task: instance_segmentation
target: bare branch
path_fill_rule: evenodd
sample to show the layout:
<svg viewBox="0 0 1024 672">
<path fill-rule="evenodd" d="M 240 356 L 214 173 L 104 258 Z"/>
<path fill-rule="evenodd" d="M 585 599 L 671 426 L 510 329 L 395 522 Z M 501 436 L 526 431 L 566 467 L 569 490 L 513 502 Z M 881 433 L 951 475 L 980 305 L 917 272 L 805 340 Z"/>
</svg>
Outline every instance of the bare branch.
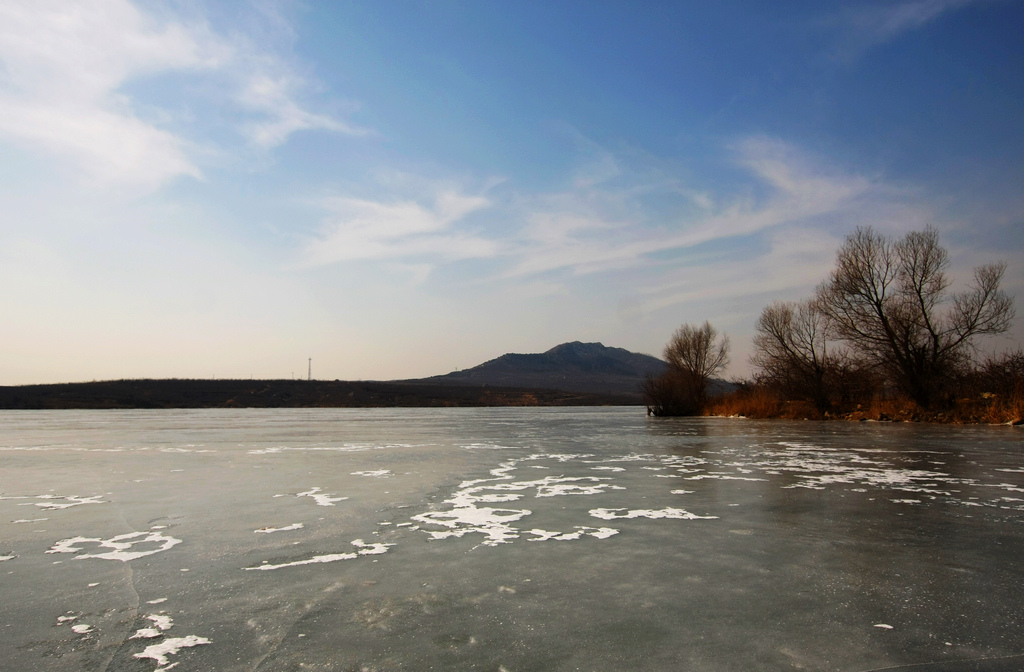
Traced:
<svg viewBox="0 0 1024 672">
<path fill-rule="evenodd" d="M 977 336 L 1006 332 L 1014 316 L 1013 300 L 999 289 L 1006 264 L 992 264 L 976 269 L 974 284 L 970 290 L 950 297 L 947 293 L 950 284 L 945 272 L 949 254 L 939 243 L 937 231 L 930 227 L 923 231 L 912 232 L 896 242 L 867 228 L 857 230 L 847 238 L 837 254 L 835 270 L 816 293 L 820 308 L 827 315 L 833 333 L 882 370 L 906 393 L 925 406 L 972 348 Z"/>
</svg>

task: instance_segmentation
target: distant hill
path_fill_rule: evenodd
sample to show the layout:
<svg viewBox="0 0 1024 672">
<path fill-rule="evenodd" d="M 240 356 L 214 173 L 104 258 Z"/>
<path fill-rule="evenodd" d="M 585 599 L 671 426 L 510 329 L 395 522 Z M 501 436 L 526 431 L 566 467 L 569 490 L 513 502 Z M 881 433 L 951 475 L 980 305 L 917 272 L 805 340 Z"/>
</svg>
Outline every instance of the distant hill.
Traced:
<svg viewBox="0 0 1024 672">
<path fill-rule="evenodd" d="M 668 366 L 658 358 L 596 343 L 570 342 L 536 354 L 506 354 L 472 368 L 419 380 L 387 381 L 346 381 L 146 379 L 0 387 L 0 409 L 127 408 L 228 408 L 313 407 L 559 406 L 626 405 L 642 403 L 639 385 L 647 374 L 658 375 Z M 712 379 L 712 394 L 735 388 L 734 384 Z"/>
<path fill-rule="evenodd" d="M 499 386 L 503 387 L 555 389 L 582 393 L 627 395 L 639 398 L 639 384 L 647 374 L 659 375 L 667 364 L 655 357 L 597 343 L 570 342 L 559 345 L 543 353 L 531 354 L 506 354 L 472 368 L 414 381 L 426 384 Z"/>
<path fill-rule="evenodd" d="M 369 407 L 462 407 L 485 406 L 568 406 L 623 405 L 638 402 L 629 395 L 591 394 L 544 389 L 516 389 L 512 388 L 366 381 L 236 380 L 141 379 L 75 383 L 0 387 L 0 409 L 254 408 L 307 407 L 354 408 Z"/>
</svg>

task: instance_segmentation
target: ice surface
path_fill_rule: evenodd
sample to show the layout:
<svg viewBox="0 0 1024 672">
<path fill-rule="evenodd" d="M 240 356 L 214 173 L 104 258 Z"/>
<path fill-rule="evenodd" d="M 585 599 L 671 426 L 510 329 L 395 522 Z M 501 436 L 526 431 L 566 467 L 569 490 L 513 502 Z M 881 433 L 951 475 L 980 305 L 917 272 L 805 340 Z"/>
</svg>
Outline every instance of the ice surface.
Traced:
<svg viewBox="0 0 1024 672">
<path fill-rule="evenodd" d="M 250 670 L 607 669 L 638 672 L 689 669 L 886 669 L 1019 655 L 1024 592 L 1019 560 L 1024 554 L 1024 459 L 1019 429 L 914 425 L 646 419 L 641 409 L 310 409 L 195 411 L 9 412 L 0 424 L 0 444 L 8 447 L 0 477 L 0 612 L 0 672 L 114 669 Z"/>
</svg>

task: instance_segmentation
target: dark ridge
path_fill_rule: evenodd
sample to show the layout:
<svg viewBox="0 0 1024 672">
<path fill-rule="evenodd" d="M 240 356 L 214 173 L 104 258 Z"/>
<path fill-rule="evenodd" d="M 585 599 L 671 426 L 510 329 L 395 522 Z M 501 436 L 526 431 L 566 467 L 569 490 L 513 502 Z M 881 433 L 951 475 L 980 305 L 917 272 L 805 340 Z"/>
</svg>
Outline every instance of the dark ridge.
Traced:
<svg viewBox="0 0 1024 672">
<path fill-rule="evenodd" d="M 335 408 L 390 407 L 565 406 L 626 405 L 638 403 L 633 397 L 610 394 L 592 394 L 545 389 L 520 389 L 490 386 L 429 385 L 412 382 L 264 380 L 137 379 L 78 383 L 14 386 L 0 386 L 0 409 L 107 409 L 328 407 Z"/>
</svg>

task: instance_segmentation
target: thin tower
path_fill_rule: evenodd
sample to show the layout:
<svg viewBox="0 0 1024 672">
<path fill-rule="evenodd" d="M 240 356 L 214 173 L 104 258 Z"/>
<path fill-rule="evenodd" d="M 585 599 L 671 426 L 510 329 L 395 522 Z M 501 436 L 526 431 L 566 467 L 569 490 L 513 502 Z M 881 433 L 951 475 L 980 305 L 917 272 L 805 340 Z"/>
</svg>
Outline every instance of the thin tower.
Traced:
<svg viewBox="0 0 1024 672">
<path fill-rule="evenodd" d="M 311 358 L 309 358 L 309 363 L 308 376 L 307 380 L 310 381 L 311 381 Z"/>
</svg>

